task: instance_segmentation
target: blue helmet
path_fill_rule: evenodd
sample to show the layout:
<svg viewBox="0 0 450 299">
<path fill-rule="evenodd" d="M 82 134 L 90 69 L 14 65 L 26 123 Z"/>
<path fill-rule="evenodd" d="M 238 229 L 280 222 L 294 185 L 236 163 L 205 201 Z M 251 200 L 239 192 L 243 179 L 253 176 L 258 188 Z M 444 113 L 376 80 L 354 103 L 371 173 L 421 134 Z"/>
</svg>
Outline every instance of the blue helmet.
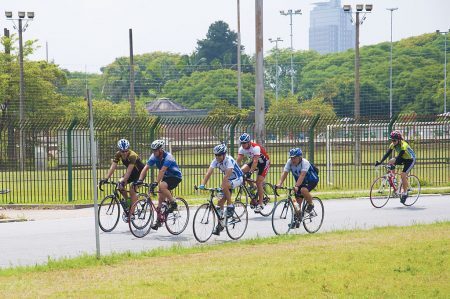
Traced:
<svg viewBox="0 0 450 299">
<path fill-rule="evenodd" d="M 295 157 L 302 156 L 302 150 L 299 148 L 294 148 L 289 151 L 289 156 L 291 157 Z"/>
<path fill-rule="evenodd" d="M 117 144 L 119 150 L 124 151 L 129 149 L 130 145 L 129 141 L 125 139 L 120 139 Z"/>
<path fill-rule="evenodd" d="M 213 151 L 215 155 L 224 154 L 227 152 L 227 148 L 225 144 L 220 144 L 216 146 L 215 146 L 213 150 Z"/>
<path fill-rule="evenodd" d="M 247 133 L 243 133 L 239 138 L 240 143 L 245 143 L 250 142 L 251 139 L 249 134 Z"/>
</svg>

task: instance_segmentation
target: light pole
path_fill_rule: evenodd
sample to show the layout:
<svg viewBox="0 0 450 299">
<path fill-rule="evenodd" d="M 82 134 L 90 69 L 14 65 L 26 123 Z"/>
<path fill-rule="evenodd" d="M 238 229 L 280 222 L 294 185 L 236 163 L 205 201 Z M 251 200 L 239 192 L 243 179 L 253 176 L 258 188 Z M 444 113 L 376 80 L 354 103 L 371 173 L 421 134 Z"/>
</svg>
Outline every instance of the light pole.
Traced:
<svg viewBox="0 0 450 299">
<path fill-rule="evenodd" d="M 19 91 L 19 120 L 22 125 L 24 118 L 25 111 L 24 102 L 24 78 L 23 55 L 23 44 L 22 33 L 25 32 L 28 26 L 28 22 L 34 19 L 34 12 L 30 12 L 18 11 L 18 18 L 13 18 L 13 13 L 10 11 L 6 11 L 5 14 L 6 18 L 12 21 L 14 29 L 18 30 L 19 38 L 19 70 L 20 74 Z M 21 164 L 21 170 L 25 169 L 24 168 L 24 142 L 23 137 L 22 130 L 20 130 L 20 147 L 19 152 Z M 23 20 L 27 21 L 23 27 Z M 17 27 L 15 21 L 19 22 Z"/>
<path fill-rule="evenodd" d="M 242 103 L 241 82 L 241 42 L 240 21 L 240 0 L 237 0 L 237 43 L 238 41 L 237 50 L 237 77 L 238 81 L 237 83 L 238 91 L 238 108 L 242 108 Z"/>
<path fill-rule="evenodd" d="M 444 113 L 446 113 L 447 112 L 446 107 L 447 106 L 446 102 L 446 98 L 447 84 L 446 85 L 447 79 L 447 40 L 447 36 L 450 31 L 450 29 L 447 31 L 442 31 L 436 30 L 436 33 L 445 35 L 444 36 Z"/>
<path fill-rule="evenodd" d="M 392 37 L 392 33 L 393 15 L 393 11 L 398 10 L 398 8 L 386 8 L 391 12 L 390 17 L 391 17 L 390 28 L 390 119 L 392 119 L 393 111 L 393 103 L 392 96 L 393 98 L 392 85 L 392 52 L 393 46 Z"/>
<path fill-rule="evenodd" d="M 275 43 L 275 54 L 276 70 L 276 74 L 275 78 L 276 82 L 275 84 L 276 90 L 276 101 L 278 101 L 278 79 L 279 75 L 278 64 L 278 42 L 282 42 L 283 41 L 281 38 L 277 37 L 275 40 L 271 38 L 269 38 L 269 40 L 271 43 Z"/>
<path fill-rule="evenodd" d="M 359 29 L 365 18 L 366 13 L 370 13 L 373 8 L 373 4 L 356 4 L 355 20 L 351 17 L 352 23 L 354 20 L 356 26 L 355 31 L 355 68 L 354 99 L 354 112 L 355 124 L 358 124 L 360 120 L 360 78 L 359 71 L 360 65 L 359 42 Z M 358 166 L 361 164 L 360 153 L 360 132 L 358 127 L 356 127 L 355 134 L 355 149 L 354 164 Z M 351 5 L 344 5 L 343 8 L 344 12 L 351 14 L 353 13 Z M 364 16 L 360 19 L 360 12 L 364 12 Z"/>
<path fill-rule="evenodd" d="M 293 60 L 293 42 L 292 23 L 292 16 L 295 15 L 300 15 L 302 14 L 300 9 L 294 11 L 291 9 L 289 9 L 286 13 L 284 10 L 280 11 L 280 14 L 285 16 L 289 16 L 290 18 L 290 40 L 291 56 L 290 58 L 291 62 L 291 66 L 290 70 L 291 76 L 291 94 L 294 94 L 294 79 Z"/>
</svg>

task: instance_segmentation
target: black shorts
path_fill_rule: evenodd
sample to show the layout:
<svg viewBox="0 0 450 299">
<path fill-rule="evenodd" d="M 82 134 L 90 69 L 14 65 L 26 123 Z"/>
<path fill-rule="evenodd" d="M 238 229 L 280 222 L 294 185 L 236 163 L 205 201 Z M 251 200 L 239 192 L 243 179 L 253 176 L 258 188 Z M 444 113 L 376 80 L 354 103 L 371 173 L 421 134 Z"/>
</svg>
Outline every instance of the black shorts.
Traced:
<svg viewBox="0 0 450 299">
<path fill-rule="evenodd" d="M 301 194 L 301 189 L 303 188 L 307 188 L 309 192 L 310 191 L 312 190 L 317 186 L 318 182 L 309 182 L 307 183 L 302 183 L 299 188 L 298 190 L 299 190 L 297 194 L 296 192 L 296 196 L 300 196 Z"/>
<path fill-rule="evenodd" d="M 170 190 L 172 190 L 178 186 L 178 185 L 182 180 L 180 178 L 174 177 L 164 177 L 162 180 L 162 181 L 167 183 L 169 191 Z"/>
<path fill-rule="evenodd" d="M 266 162 L 260 163 L 259 162 L 257 163 L 258 175 L 261 176 L 266 177 L 267 174 L 270 166 L 270 164 L 269 160 L 264 161 Z M 249 162 L 249 163 L 245 164 L 251 169 L 253 162 Z"/>
<path fill-rule="evenodd" d="M 415 160 L 413 159 L 406 159 L 400 158 L 396 160 L 395 164 L 398 165 L 403 165 L 403 169 L 402 172 L 409 173 L 414 166 L 415 162 Z"/>
</svg>

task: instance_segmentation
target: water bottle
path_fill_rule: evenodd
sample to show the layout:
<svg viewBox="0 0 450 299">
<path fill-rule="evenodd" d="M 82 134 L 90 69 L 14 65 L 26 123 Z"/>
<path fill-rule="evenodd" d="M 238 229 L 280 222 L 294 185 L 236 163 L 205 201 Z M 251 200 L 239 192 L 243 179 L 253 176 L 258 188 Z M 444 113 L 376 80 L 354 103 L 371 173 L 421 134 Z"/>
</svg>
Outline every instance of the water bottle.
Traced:
<svg viewBox="0 0 450 299">
<path fill-rule="evenodd" d="M 394 186 L 397 186 L 397 179 L 394 175 L 393 182 Z"/>
<path fill-rule="evenodd" d="M 167 203 L 165 202 L 163 202 L 161 206 L 161 214 L 165 214 L 168 209 Z"/>
</svg>

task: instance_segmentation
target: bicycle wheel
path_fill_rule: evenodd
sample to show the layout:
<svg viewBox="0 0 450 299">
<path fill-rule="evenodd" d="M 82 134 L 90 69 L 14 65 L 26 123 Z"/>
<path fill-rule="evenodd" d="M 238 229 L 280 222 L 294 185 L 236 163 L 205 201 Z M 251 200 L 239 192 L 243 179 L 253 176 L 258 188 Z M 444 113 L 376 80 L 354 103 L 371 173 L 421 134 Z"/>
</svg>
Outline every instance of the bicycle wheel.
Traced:
<svg viewBox="0 0 450 299">
<path fill-rule="evenodd" d="M 404 204 L 406 206 L 411 206 L 417 201 L 419 197 L 421 192 L 421 188 L 419 179 L 414 175 L 408 175 L 407 180 L 408 178 L 408 188 L 407 193 L 408 191 L 408 196 Z M 402 187 L 400 187 L 400 190 L 402 190 Z"/>
<path fill-rule="evenodd" d="M 237 193 L 234 202 L 236 203 L 240 203 L 244 204 L 245 207 L 249 207 L 248 206 L 249 197 L 243 186 L 241 186 L 237 189 Z M 241 216 L 243 215 L 238 215 Z"/>
<path fill-rule="evenodd" d="M 130 211 L 135 211 L 129 215 L 129 227 L 130 231 L 135 237 L 140 238 L 144 237 L 149 233 L 151 229 L 151 225 L 153 224 L 154 216 L 154 209 L 150 201 L 150 200 L 146 194 L 138 194 L 138 200 L 131 206 Z"/>
<path fill-rule="evenodd" d="M 309 233 L 313 233 L 317 232 L 320 228 L 323 222 L 324 216 L 324 207 L 322 202 L 319 198 L 315 197 L 313 197 L 313 202 L 314 206 L 313 210 L 309 213 L 308 214 L 305 210 L 307 205 L 305 200 L 303 201 L 302 208 L 302 213 L 303 217 L 302 219 L 305 230 Z"/>
<path fill-rule="evenodd" d="M 197 210 L 194 215 L 193 222 L 193 232 L 195 237 L 197 241 L 202 243 L 207 241 L 211 236 L 216 223 L 216 215 L 213 209 L 209 203 L 205 203 L 200 206 Z"/>
<path fill-rule="evenodd" d="M 390 198 L 393 190 L 388 180 L 384 177 L 378 177 L 372 184 L 370 191 L 370 200 L 372 204 L 375 208 L 381 208 L 386 205 Z"/>
<path fill-rule="evenodd" d="M 119 221 L 120 215 L 120 207 L 119 203 L 117 199 L 114 195 L 107 195 L 101 202 L 99 206 L 98 213 L 99 225 L 103 232 L 110 232 L 114 230 L 117 225 Z"/>
<path fill-rule="evenodd" d="M 273 211 L 275 207 L 277 202 L 277 198 L 274 191 L 274 187 L 273 185 L 268 183 L 264 183 L 264 191 L 263 204 L 264 208 L 262 209 L 260 213 L 262 216 L 266 217 L 270 216 Z"/>
<path fill-rule="evenodd" d="M 242 237 L 246 230 L 248 223 L 248 213 L 246 207 L 243 203 L 239 202 L 234 202 L 234 212 L 232 217 L 226 217 L 226 224 L 225 222 L 226 230 L 228 235 L 231 239 L 236 240 Z"/>
<path fill-rule="evenodd" d="M 276 235 L 287 234 L 289 231 L 294 221 L 294 212 L 292 203 L 290 199 L 285 199 L 278 202 L 275 207 L 272 214 L 272 227 Z"/>
<path fill-rule="evenodd" d="M 180 198 L 175 198 L 176 207 L 172 212 L 169 208 L 169 213 L 167 214 L 165 224 L 168 231 L 173 235 L 177 235 L 183 232 L 187 226 L 189 221 L 189 207 L 187 203 L 184 199 Z"/>
</svg>

